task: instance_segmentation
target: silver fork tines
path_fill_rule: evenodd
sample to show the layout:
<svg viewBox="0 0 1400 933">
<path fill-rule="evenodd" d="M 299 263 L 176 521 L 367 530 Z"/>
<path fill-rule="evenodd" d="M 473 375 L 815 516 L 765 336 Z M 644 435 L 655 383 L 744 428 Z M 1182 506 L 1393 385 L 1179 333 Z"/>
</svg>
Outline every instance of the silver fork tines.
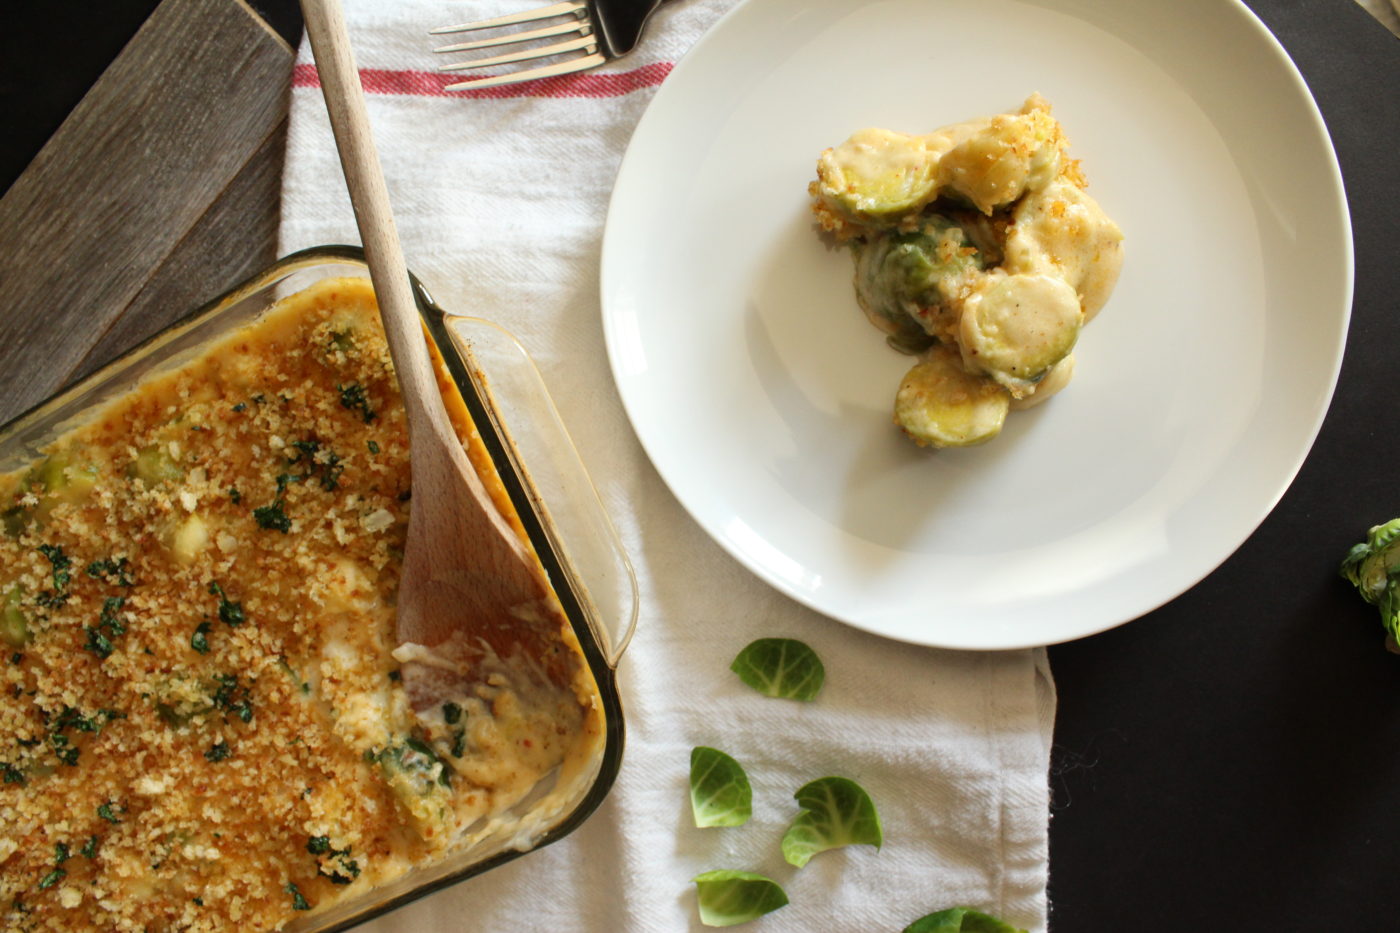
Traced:
<svg viewBox="0 0 1400 933">
<path fill-rule="evenodd" d="M 480 89 L 582 71 L 605 63 L 608 59 L 599 45 L 586 3 L 581 0 L 566 1 L 524 12 L 500 16 L 480 21 L 432 29 L 429 34 L 439 35 L 486 30 L 558 19 L 563 20 L 536 28 L 509 31 L 488 37 L 440 47 L 434 52 L 449 53 L 491 48 L 574 34 L 575 38 L 442 66 L 439 71 L 458 72 L 526 62 L 568 53 L 579 53 L 563 60 L 537 67 L 490 75 L 449 85 L 444 90 Z"/>
<path fill-rule="evenodd" d="M 480 89 L 584 71 L 629 54 L 639 42 L 649 16 L 665 0 L 565 0 L 542 8 L 464 24 L 432 29 L 429 34 L 439 35 L 562 20 L 532 28 L 503 32 L 489 37 L 441 47 L 436 52 L 470 51 L 576 34 L 576 38 L 545 45 L 535 45 L 519 51 L 479 58 L 443 67 L 442 71 L 468 71 L 562 55 L 569 56 L 552 64 L 495 74 L 446 86 L 445 90 Z"/>
</svg>

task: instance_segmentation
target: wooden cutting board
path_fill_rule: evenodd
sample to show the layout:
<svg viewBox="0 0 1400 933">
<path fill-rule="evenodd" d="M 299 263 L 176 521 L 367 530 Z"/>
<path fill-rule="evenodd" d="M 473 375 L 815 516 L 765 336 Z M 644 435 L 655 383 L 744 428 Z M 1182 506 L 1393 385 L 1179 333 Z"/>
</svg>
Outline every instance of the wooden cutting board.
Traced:
<svg viewBox="0 0 1400 933">
<path fill-rule="evenodd" d="M 275 259 L 281 170 L 293 49 L 240 0 L 164 0 L 0 201 L 0 286 L 5 298 L 0 320 L 0 423 L 5 422 L 134 345 Z"/>
</svg>

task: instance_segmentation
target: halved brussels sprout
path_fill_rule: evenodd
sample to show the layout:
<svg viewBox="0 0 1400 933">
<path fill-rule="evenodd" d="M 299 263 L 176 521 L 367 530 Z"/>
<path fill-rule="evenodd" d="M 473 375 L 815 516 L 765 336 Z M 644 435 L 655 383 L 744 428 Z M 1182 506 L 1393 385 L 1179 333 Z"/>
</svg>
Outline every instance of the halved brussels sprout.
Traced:
<svg viewBox="0 0 1400 933">
<path fill-rule="evenodd" d="M 1060 172 L 1063 142 L 1057 123 L 1042 109 L 1030 109 L 1019 114 L 1003 114 L 992 118 L 985 128 L 961 142 L 946 153 L 940 161 L 937 176 L 938 185 L 960 195 L 985 214 L 1009 204 L 1027 192 L 1048 184 Z"/>
<path fill-rule="evenodd" d="M 143 447 L 128 468 L 128 475 L 140 480 L 146 487 L 152 487 L 169 480 L 177 480 L 183 477 L 184 471 L 171 456 L 165 443 L 157 443 Z"/>
<path fill-rule="evenodd" d="M 927 331 L 932 321 L 920 316 L 921 311 L 945 304 L 946 292 L 940 285 L 983 266 L 981 255 L 958 224 L 945 216 L 935 214 L 929 216 L 916 231 L 902 233 L 881 233 L 853 246 L 856 297 L 861 307 L 873 324 L 891 336 L 893 345 L 904 352 L 920 352 L 932 343 Z"/>
<path fill-rule="evenodd" d="M 933 200 L 937 192 L 938 153 L 929 149 L 927 138 L 877 128 L 858 130 L 844 142 L 823 152 L 818 162 L 816 195 L 830 208 L 856 221 L 888 222 L 914 213 Z"/>
<path fill-rule="evenodd" d="M 1018 398 L 1028 395 L 1042 378 L 1074 348 L 1083 319 L 1076 291 L 1060 279 L 1049 275 L 990 276 L 964 303 L 959 325 L 959 339 L 965 364 L 974 371 L 982 371 L 1009 389 Z"/>
<path fill-rule="evenodd" d="M 990 440 L 1000 432 L 1009 409 L 1011 397 L 1006 389 L 989 379 L 965 371 L 957 354 L 941 346 L 935 346 L 905 376 L 896 395 L 894 421 L 916 444 L 943 448 L 970 446 Z"/>
<path fill-rule="evenodd" d="M 16 583 L 9 588 L 0 607 L 0 640 L 11 647 L 20 648 L 27 644 L 30 638 L 27 615 L 22 608 L 23 589 Z"/>
</svg>

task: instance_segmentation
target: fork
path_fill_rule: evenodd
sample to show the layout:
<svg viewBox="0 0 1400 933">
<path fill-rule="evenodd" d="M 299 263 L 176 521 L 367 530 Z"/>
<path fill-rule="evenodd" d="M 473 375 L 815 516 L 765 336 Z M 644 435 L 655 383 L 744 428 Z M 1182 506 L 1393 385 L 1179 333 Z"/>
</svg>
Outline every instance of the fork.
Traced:
<svg viewBox="0 0 1400 933">
<path fill-rule="evenodd" d="M 431 29 L 431 36 L 547 22 L 538 28 L 527 28 L 437 48 L 436 53 L 451 53 L 491 48 L 564 36 L 573 36 L 552 43 L 446 65 L 438 69 L 445 72 L 466 71 L 531 61 L 576 52 L 582 53 L 549 64 L 477 78 L 449 85 L 444 90 L 479 89 L 578 72 L 596 67 L 630 53 L 639 42 L 647 19 L 664 0 L 565 0 L 548 6 L 474 22 Z"/>
</svg>

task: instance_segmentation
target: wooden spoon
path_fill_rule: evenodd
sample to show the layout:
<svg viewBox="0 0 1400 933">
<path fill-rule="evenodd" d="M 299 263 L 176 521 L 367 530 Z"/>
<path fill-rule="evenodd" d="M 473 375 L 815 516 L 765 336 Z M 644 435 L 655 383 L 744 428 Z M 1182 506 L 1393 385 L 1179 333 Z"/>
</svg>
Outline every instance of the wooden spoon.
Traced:
<svg viewBox="0 0 1400 933">
<path fill-rule="evenodd" d="M 560 616 L 539 563 L 497 509 L 472 466 L 451 423 L 438 388 L 370 128 L 357 69 L 339 0 L 302 0 L 304 18 L 406 410 L 410 441 L 412 501 L 397 606 L 397 629 L 404 680 L 414 707 L 421 710 L 459 695 L 473 683 L 479 662 L 488 648 L 503 658 L 521 649 L 536 659 L 557 652 Z"/>
</svg>

